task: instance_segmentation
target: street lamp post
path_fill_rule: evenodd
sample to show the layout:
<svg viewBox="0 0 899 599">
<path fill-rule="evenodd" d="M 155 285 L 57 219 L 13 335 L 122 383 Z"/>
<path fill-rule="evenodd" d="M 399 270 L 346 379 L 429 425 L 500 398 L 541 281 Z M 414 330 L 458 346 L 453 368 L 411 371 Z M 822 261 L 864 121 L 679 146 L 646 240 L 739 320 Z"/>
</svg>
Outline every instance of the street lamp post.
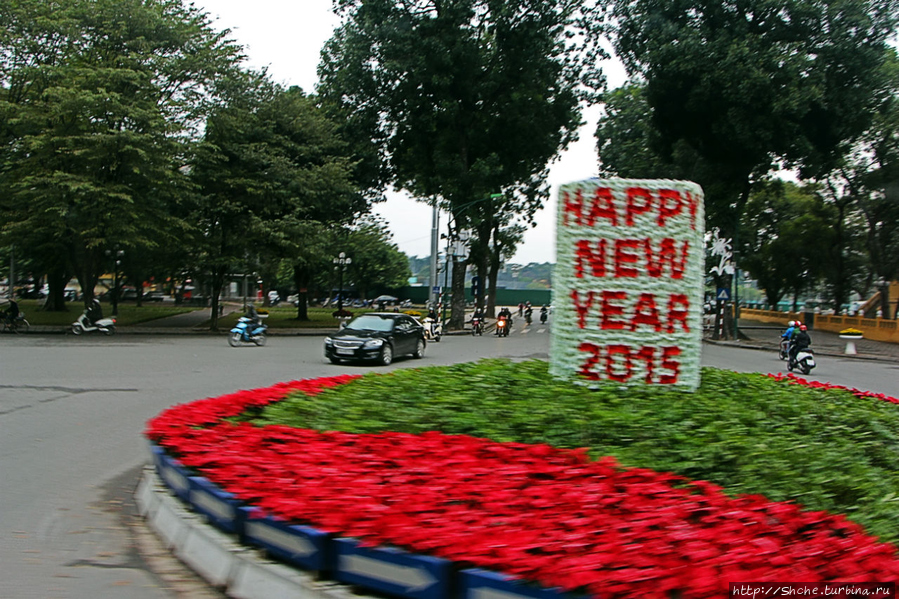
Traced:
<svg viewBox="0 0 899 599">
<path fill-rule="evenodd" d="M 352 263 L 351 258 L 346 256 L 345 252 L 341 252 L 333 261 L 335 268 L 338 272 L 339 278 L 338 312 L 342 312 L 343 308 L 343 274 L 346 269 L 346 267 Z"/>
<path fill-rule="evenodd" d="M 112 299 L 112 315 L 117 316 L 119 286 L 118 281 L 118 274 L 121 258 L 125 254 L 124 250 L 114 250 L 116 251 L 107 250 L 106 253 L 109 256 L 114 256 L 113 282 Z"/>
</svg>

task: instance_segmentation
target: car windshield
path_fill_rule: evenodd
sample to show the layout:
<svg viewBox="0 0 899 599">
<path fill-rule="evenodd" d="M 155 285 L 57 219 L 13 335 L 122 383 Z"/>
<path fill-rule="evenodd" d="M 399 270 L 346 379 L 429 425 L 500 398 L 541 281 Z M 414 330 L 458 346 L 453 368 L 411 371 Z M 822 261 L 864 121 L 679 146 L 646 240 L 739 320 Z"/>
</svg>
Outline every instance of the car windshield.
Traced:
<svg viewBox="0 0 899 599">
<path fill-rule="evenodd" d="M 375 315 L 363 315 L 356 318 L 349 323 L 346 328 L 354 330 L 371 330 L 384 332 L 388 332 L 393 329 L 394 319 Z"/>
</svg>

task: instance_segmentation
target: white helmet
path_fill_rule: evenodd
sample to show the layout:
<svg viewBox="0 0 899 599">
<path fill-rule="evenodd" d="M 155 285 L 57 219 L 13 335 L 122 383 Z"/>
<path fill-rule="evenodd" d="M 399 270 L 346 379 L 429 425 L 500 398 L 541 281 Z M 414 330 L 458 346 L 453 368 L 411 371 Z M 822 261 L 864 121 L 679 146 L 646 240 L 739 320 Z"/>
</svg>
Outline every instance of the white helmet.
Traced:
<svg viewBox="0 0 899 599">
<path fill-rule="evenodd" d="M 789 327 L 793 327 L 796 326 L 796 322 L 794 321 L 789 321 L 788 324 Z"/>
</svg>

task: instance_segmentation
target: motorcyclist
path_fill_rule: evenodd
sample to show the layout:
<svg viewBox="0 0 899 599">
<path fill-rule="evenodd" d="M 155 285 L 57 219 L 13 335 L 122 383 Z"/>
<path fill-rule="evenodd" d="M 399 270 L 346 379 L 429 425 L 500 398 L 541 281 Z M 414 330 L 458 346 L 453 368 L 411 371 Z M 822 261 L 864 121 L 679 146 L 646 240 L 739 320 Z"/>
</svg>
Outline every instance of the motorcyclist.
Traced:
<svg viewBox="0 0 899 599">
<path fill-rule="evenodd" d="M 540 317 L 541 322 L 546 322 L 548 314 L 548 306 L 544 304 L 541 308 Z"/>
<path fill-rule="evenodd" d="M 806 325 L 800 324 L 794 335 L 789 352 L 791 363 L 795 364 L 798 352 L 809 347 L 811 342 L 810 336 L 808 334 Z"/>
<path fill-rule="evenodd" d="M 98 321 L 103 318 L 103 313 L 101 305 L 99 299 L 95 297 L 92 300 L 88 308 L 86 309 L 85 314 L 90 324 L 93 325 Z"/>
<path fill-rule="evenodd" d="M 789 355 L 789 351 L 793 337 L 796 331 L 797 323 L 792 320 L 788 322 L 788 327 L 781 335 L 781 356 L 782 358 Z"/>
<path fill-rule="evenodd" d="M 782 339 L 791 340 L 795 331 L 797 324 L 796 322 L 792 320 L 788 322 L 788 327 L 781 336 Z"/>
<path fill-rule="evenodd" d="M 249 320 L 248 327 L 254 326 L 260 324 L 261 320 L 259 315 L 253 303 L 249 303 L 247 306 L 246 313 L 243 317 Z"/>
<path fill-rule="evenodd" d="M 532 319 L 532 313 L 533 311 L 531 306 L 529 302 L 527 302 L 524 314 L 527 323 L 530 324 Z"/>
</svg>

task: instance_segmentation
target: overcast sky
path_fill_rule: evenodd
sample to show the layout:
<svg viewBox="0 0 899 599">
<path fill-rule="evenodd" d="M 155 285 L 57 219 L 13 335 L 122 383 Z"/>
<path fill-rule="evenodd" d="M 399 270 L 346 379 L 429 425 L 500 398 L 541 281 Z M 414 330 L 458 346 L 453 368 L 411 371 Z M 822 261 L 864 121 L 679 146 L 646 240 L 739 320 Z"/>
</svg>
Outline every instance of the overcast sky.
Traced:
<svg viewBox="0 0 899 599">
<path fill-rule="evenodd" d="M 272 80 L 285 85 L 298 85 L 308 93 L 313 92 L 317 79 L 316 71 L 320 50 L 339 21 L 331 11 L 331 0 L 195 0 L 195 5 L 209 15 L 219 29 L 230 29 L 235 40 L 245 47 L 249 66 L 255 68 L 267 67 Z M 584 117 L 587 123 L 580 132 L 580 140 L 569 148 L 552 167 L 550 177 L 552 188 L 551 199 L 537 217 L 537 227 L 528 231 L 512 262 L 522 263 L 555 261 L 555 198 L 558 185 L 595 176 L 597 172 L 596 154 L 592 135 L 600 109 L 593 107 L 587 110 Z M 400 250 L 411 256 L 423 257 L 430 254 L 431 208 L 402 194 L 393 193 L 386 203 L 377 205 L 374 211 L 387 219 Z M 611 88 L 620 85 L 625 77 L 621 65 L 612 62 L 606 70 Z M 445 224 L 446 215 L 441 213 L 441 230 Z"/>
</svg>

